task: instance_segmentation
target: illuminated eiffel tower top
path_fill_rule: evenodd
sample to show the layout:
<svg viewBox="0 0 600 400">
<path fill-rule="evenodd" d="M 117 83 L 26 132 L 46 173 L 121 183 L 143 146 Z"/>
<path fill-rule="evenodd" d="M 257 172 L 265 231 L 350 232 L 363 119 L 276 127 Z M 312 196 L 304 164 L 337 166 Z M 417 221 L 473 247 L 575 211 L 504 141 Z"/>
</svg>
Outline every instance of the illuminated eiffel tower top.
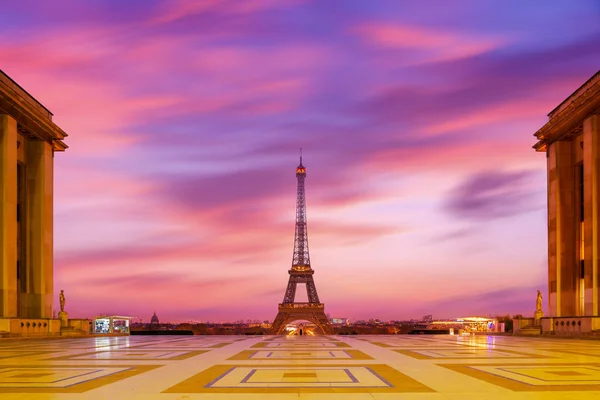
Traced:
<svg viewBox="0 0 600 400">
<path fill-rule="evenodd" d="M 296 216 L 294 247 L 292 267 L 292 271 L 311 271 L 308 240 L 306 210 L 305 189 L 306 168 L 302 165 L 302 154 L 300 154 L 300 163 L 296 169 L 297 185 L 297 193 Z"/>
</svg>

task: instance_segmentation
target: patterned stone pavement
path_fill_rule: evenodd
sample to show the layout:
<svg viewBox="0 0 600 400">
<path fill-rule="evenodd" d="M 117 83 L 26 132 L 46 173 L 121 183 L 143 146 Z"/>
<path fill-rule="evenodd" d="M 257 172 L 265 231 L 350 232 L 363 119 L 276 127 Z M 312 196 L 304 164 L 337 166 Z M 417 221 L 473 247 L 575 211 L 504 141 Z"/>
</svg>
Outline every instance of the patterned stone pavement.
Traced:
<svg viewBox="0 0 600 400">
<path fill-rule="evenodd" d="M 364 399 L 571 399 L 600 398 L 600 341 L 500 336 L 378 336 L 374 336 L 258 337 L 223 336 L 147 336 L 28 340 L 0 340 L 0 399 L 119 399 Z"/>
</svg>

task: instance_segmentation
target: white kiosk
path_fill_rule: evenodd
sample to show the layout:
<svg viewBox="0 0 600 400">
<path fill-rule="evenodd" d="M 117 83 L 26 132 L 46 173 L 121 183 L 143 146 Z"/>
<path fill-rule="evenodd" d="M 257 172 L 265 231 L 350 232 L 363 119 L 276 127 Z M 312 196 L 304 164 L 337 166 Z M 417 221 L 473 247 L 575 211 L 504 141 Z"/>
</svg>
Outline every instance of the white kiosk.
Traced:
<svg viewBox="0 0 600 400">
<path fill-rule="evenodd" d="M 113 334 L 111 333 L 120 334 L 130 334 L 130 320 L 134 317 L 124 316 L 99 316 L 94 318 L 92 329 L 92 334 Z"/>
</svg>

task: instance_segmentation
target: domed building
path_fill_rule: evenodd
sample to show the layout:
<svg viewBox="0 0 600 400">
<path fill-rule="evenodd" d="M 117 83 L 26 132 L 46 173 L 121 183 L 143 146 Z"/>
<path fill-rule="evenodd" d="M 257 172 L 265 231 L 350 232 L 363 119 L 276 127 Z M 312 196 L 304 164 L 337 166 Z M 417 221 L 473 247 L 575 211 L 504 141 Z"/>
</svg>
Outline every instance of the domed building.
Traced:
<svg viewBox="0 0 600 400">
<path fill-rule="evenodd" d="M 159 320 L 156 314 L 156 313 L 155 311 L 151 319 L 150 323 L 153 324 L 159 324 Z"/>
</svg>

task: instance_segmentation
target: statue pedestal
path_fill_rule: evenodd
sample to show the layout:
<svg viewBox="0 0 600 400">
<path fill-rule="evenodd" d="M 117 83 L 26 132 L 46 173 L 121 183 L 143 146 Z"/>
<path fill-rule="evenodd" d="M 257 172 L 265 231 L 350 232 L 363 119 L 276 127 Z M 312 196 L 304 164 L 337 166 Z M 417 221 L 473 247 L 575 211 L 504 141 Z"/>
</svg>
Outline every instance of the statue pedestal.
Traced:
<svg viewBox="0 0 600 400">
<path fill-rule="evenodd" d="M 60 320 L 61 324 L 61 328 L 65 328 L 68 327 L 68 314 L 69 313 L 62 311 L 58 313 L 58 319 Z"/>
<path fill-rule="evenodd" d="M 534 326 L 541 326 L 541 319 L 544 315 L 543 311 L 539 310 L 534 312 Z"/>
</svg>

